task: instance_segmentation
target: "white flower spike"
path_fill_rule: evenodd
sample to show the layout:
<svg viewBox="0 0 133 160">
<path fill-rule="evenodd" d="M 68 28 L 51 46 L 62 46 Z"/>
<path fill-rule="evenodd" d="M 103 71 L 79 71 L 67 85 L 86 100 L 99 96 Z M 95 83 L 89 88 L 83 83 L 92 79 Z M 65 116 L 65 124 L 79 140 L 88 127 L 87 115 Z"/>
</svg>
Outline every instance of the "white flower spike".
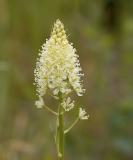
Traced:
<svg viewBox="0 0 133 160">
<path fill-rule="evenodd" d="M 34 70 L 35 78 L 35 83 L 37 87 L 37 93 L 39 97 L 41 97 L 45 95 L 48 88 L 54 96 L 58 96 L 59 91 L 60 92 L 64 95 L 66 95 L 72 91 L 73 89 L 77 94 L 78 96 L 82 96 L 85 90 L 83 88 L 81 78 L 84 75 L 81 73 L 81 69 L 77 54 L 75 53 L 76 51 L 73 47 L 71 43 L 68 42 L 63 23 L 59 20 L 57 20 L 54 25 L 51 35 L 51 36 L 47 41 L 46 39 L 46 43 L 42 45 L 42 49 L 40 52 L 38 60 L 37 58 L 36 69 Z"/>
<path fill-rule="evenodd" d="M 36 104 L 37 108 L 42 108 L 42 107 L 46 109 L 54 115 L 55 115 L 57 119 L 56 128 L 56 134 L 55 138 L 57 149 L 57 153 L 58 159 L 63 160 L 64 158 L 64 135 L 70 131 L 77 123 L 80 120 L 87 120 L 89 116 L 90 115 L 87 115 L 85 110 L 81 108 L 79 108 L 79 114 L 71 125 L 66 129 L 65 130 L 64 123 L 65 113 L 69 111 L 74 108 L 74 101 L 67 95 L 73 91 L 75 91 L 78 96 L 82 96 L 85 91 L 83 88 L 82 81 L 81 79 L 83 75 L 81 72 L 82 70 L 79 63 L 78 56 L 76 53 L 76 51 L 73 46 L 68 40 L 65 32 L 63 23 L 59 20 L 57 20 L 54 25 L 53 28 L 50 38 L 42 45 L 42 48 L 39 54 L 39 58 L 37 60 L 36 67 L 34 71 L 36 89 L 39 100 L 37 100 L 35 104 Z M 46 105 L 43 100 L 43 96 L 47 93 L 47 90 L 49 95 L 56 99 L 59 103 L 58 104 L 58 111 L 55 111 Z"/>
<path fill-rule="evenodd" d="M 86 115 L 86 113 L 85 109 L 79 108 L 79 119 L 83 120 L 87 120 L 89 117 L 89 115 Z"/>
</svg>

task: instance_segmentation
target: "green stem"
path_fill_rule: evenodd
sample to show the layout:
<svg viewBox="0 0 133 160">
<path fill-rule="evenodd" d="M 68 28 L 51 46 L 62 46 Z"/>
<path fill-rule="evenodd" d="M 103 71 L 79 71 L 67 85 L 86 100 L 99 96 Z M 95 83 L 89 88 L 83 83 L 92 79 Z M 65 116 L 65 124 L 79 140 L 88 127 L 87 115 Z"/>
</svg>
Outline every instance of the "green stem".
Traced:
<svg viewBox="0 0 133 160">
<path fill-rule="evenodd" d="M 64 134 L 68 133 L 76 124 L 79 120 L 79 117 L 77 117 L 77 119 L 73 122 L 69 128 L 64 131 Z"/>
<path fill-rule="evenodd" d="M 57 113 L 50 108 L 46 105 L 44 104 L 45 109 L 46 109 L 50 112 L 56 116 L 57 116 Z"/>
<path fill-rule="evenodd" d="M 59 98 L 60 104 L 59 105 L 58 112 L 57 127 L 57 141 L 56 139 L 57 146 L 58 156 L 58 160 L 64 160 L 64 117 L 63 108 L 61 104 L 63 100 L 62 96 L 63 95 L 59 94 Z"/>
</svg>

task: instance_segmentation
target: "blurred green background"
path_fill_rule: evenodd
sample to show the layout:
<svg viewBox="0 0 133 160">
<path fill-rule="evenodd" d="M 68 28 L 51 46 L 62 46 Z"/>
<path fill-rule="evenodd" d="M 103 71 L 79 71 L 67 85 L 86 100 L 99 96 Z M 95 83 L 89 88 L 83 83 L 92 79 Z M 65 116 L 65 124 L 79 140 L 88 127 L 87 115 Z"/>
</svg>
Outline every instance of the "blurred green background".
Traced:
<svg viewBox="0 0 133 160">
<path fill-rule="evenodd" d="M 35 87 L 33 86 L 34 78 L 33 71 L 35 67 L 36 60 L 40 47 L 49 36 L 54 22 L 58 18 L 64 23 L 69 37 L 69 41 L 73 43 L 80 57 L 81 65 L 85 74 L 84 79 L 84 85 L 86 89 L 85 95 L 78 100 L 78 104 L 83 104 L 90 115 L 89 121 L 82 121 L 76 125 L 66 137 L 65 154 L 67 160 L 133 160 L 133 68 L 133 0 L 0 0 L 0 160 L 56 160 L 56 153 L 53 135 L 54 133 L 55 118 L 45 110 L 37 110 L 34 104 L 36 97 Z M 70 115 L 66 122 L 68 123 L 74 120 L 74 115 Z M 49 103 L 55 108 L 50 99 L 47 97 Z"/>
</svg>

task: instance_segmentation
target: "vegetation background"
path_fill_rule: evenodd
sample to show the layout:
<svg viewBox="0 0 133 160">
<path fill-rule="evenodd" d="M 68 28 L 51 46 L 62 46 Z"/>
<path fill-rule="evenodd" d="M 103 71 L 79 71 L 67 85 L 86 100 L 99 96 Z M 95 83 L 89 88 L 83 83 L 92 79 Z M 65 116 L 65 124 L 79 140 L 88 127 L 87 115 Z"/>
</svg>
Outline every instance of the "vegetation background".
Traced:
<svg viewBox="0 0 133 160">
<path fill-rule="evenodd" d="M 131 0 L 0 0 L 0 160 L 56 160 L 56 153 L 53 135 L 54 131 L 55 118 L 45 110 L 37 110 L 34 104 L 36 97 L 35 87 L 33 86 L 34 78 L 33 72 L 39 48 L 49 36 L 53 24 L 58 17 L 65 25 L 69 35 L 69 39 L 74 45 L 80 57 L 81 65 L 85 74 L 84 81 L 84 85 L 86 89 L 86 94 L 78 100 L 78 104 L 83 104 L 90 115 L 89 121 L 82 121 L 76 125 L 66 137 L 65 154 L 67 160 L 133 160 L 133 1 Z M 56 107 L 49 97 L 46 97 L 48 103 L 56 110 Z M 74 113 L 67 120 L 68 123 L 74 120 Z"/>
</svg>

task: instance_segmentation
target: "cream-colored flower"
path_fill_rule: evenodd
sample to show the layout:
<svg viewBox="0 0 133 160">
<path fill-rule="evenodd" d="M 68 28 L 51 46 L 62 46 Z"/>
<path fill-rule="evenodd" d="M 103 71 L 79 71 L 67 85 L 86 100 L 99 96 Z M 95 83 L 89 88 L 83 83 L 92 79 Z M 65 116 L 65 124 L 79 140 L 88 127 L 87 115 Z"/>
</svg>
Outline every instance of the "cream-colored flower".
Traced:
<svg viewBox="0 0 133 160">
<path fill-rule="evenodd" d="M 39 58 L 37 59 L 36 68 L 34 72 L 35 76 L 35 83 L 37 87 L 37 92 L 38 96 L 42 96 L 46 94 L 47 89 L 49 89 L 52 93 L 54 95 L 58 96 L 59 91 L 60 92 L 64 95 L 66 95 L 72 91 L 73 89 L 77 94 L 79 96 L 83 96 L 81 95 L 85 92 L 82 86 L 81 76 L 82 76 L 80 64 L 78 58 L 78 54 L 77 56 L 76 51 L 70 43 L 68 42 L 66 34 L 64 29 L 64 25 L 58 19 L 54 25 L 53 30 L 51 34 L 51 36 L 47 41 L 46 39 L 46 43 L 42 45 L 42 49 L 39 54 Z"/>
<path fill-rule="evenodd" d="M 67 111 L 67 112 L 74 108 L 74 102 L 73 100 L 72 102 L 70 97 L 68 97 L 63 101 L 62 105 L 65 111 Z"/>
<path fill-rule="evenodd" d="M 85 109 L 79 108 L 79 118 L 82 120 L 87 120 L 89 117 L 89 115 L 86 115 L 86 113 Z"/>
<path fill-rule="evenodd" d="M 36 101 L 35 104 L 37 107 L 38 108 L 42 108 L 44 106 L 44 102 L 42 97 L 40 96 L 39 95 L 39 100 Z"/>
</svg>

